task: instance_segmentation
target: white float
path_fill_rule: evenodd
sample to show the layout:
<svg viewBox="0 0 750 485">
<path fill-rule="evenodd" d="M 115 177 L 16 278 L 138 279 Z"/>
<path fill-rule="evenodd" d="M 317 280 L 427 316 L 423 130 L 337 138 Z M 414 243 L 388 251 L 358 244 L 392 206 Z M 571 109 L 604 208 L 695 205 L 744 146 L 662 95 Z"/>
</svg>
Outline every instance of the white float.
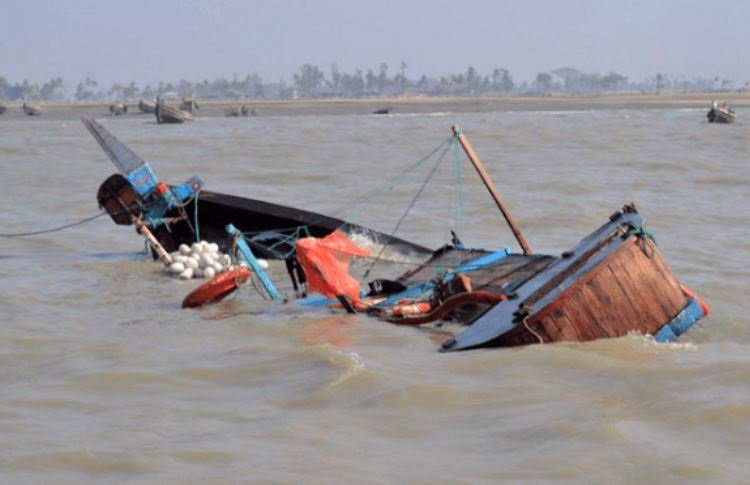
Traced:
<svg viewBox="0 0 750 485">
<path fill-rule="evenodd" d="M 219 274 L 236 266 L 230 255 L 220 252 L 218 244 L 206 241 L 200 241 L 189 245 L 181 243 L 176 252 L 170 253 L 173 263 L 166 268 L 168 274 L 186 280 L 194 278 L 205 278 L 210 279 Z M 268 269 L 268 261 L 259 258 L 260 267 L 264 269 Z M 238 265 L 247 266 L 244 261 Z"/>
</svg>

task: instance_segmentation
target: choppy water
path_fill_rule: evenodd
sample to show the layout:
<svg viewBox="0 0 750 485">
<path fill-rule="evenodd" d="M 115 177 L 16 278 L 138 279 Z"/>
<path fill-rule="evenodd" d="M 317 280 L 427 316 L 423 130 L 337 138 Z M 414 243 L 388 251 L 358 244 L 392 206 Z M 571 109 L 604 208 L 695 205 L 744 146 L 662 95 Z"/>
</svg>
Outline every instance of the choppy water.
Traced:
<svg viewBox="0 0 750 485">
<path fill-rule="evenodd" d="M 707 300 L 714 313 L 673 345 L 659 345 L 639 336 L 588 343 L 440 354 L 429 334 L 356 316 L 268 303 L 249 290 L 213 308 L 197 312 L 179 309 L 181 300 L 196 283 L 171 280 L 142 252 L 142 242 L 131 228 L 116 226 L 106 217 L 59 232 L 24 238 L 0 238 L 0 473 L 3 483 L 195 483 L 212 482 L 403 483 L 530 481 L 689 483 L 745 481 L 750 440 L 750 341 L 748 334 L 750 141 L 747 123 L 724 126 L 706 124 L 703 109 L 456 113 L 380 116 L 329 114 L 231 119 L 204 117 L 183 126 L 157 126 L 149 116 L 105 120 L 106 126 L 173 184 L 199 174 L 210 189 L 329 212 L 390 233 L 424 176 L 360 207 L 346 204 L 426 155 L 449 135 L 452 122 L 461 124 L 536 251 L 557 254 L 571 247 L 626 202 L 636 201 L 675 276 Z M 114 168 L 74 114 L 35 118 L 0 118 L 0 233 L 14 233 L 55 227 L 96 214 L 96 188 Z M 457 228 L 466 245 L 494 248 L 515 245 L 499 214 L 466 163 L 460 200 L 452 190 L 453 156 L 450 152 L 398 235 L 434 247 L 448 241 L 450 229 Z M 273 266 L 271 273 L 287 287 L 283 269 Z"/>
</svg>

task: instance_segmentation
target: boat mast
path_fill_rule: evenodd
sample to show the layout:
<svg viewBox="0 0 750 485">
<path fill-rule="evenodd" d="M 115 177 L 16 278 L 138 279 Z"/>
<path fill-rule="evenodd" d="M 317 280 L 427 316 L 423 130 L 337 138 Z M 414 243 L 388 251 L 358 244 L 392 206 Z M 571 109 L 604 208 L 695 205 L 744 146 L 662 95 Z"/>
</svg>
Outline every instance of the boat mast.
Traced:
<svg viewBox="0 0 750 485">
<path fill-rule="evenodd" d="M 502 199 L 493 182 L 486 171 L 483 165 L 472 148 L 468 140 L 461 131 L 459 125 L 453 125 L 452 130 L 484 184 L 490 193 L 491 196 L 502 213 L 511 230 L 522 249 L 524 255 L 531 255 L 532 251 L 518 226 L 508 208 Z"/>
</svg>

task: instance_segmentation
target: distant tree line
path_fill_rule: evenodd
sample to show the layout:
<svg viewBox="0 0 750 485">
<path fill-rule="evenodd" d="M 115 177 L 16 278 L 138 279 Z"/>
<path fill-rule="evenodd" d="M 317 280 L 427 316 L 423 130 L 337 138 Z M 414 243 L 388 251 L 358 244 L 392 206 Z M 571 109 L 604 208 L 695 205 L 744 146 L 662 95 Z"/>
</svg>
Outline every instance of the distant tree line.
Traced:
<svg viewBox="0 0 750 485">
<path fill-rule="evenodd" d="M 631 81 L 625 76 L 613 71 L 605 73 L 585 73 L 570 67 L 563 67 L 547 72 L 540 72 L 534 80 L 517 83 L 506 68 L 494 68 L 491 73 L 483 75 L 470 65 L 465 72 L 434 78 L 423 75 L 416 79 L 407 76 L 408 66 L 404 61 L 390 74 L 388 64 L 383 63 L 376 69 L 356 70 L 352 73 L 341 72 L 336 64 L 332 64 L 326 72 L 316 65 L 304 64 L 290 81 L 266 82 L 257 74 L 250 74 L 241 79 L 216 79 L 212 81 L 192 82 L 184 80 L 140 87 L 134 80 L 127 84 L 115 84 L 109 87 L 100 86 L 98 82 L 88 77 L 73 87 L 66 85 L 61 77 L 53 78 L 40 86 L 26 81 L 12 84 L 0 75 L 0 100 L 66 100 L 89 101 L 152 99 L 169 91 L 184 96 L 194 95 L 203 99 L 309 99 L 395 97 L 414 96 L 449 96 L 462 97 L 485 96 L 578 95 L 610 93 L 714 92 L 737 90 L 733 82 L 729 79 L 672 77 L 659 73 L 638 82 Z M 744 84 L 738 90 L 750 90 L 750 81 Z"/>
</svg>

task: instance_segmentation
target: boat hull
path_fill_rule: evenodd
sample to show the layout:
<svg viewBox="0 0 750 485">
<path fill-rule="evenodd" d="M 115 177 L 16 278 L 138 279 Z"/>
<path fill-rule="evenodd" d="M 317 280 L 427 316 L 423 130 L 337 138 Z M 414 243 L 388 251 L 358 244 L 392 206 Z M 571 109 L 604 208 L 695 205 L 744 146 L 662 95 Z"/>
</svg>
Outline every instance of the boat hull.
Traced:
<svg viewBox="0 0 750 485">
<path fill-rule="evenodd" d="M 293 252 L 297 236 L 309 235 L 315 237 L 324 237 L 338 228 L 349 234 L 362 235 L 379 244 L 387 244 L 395 250 L 420 254 L 430 254 L 430 249 L 389 235 L 335 218 L 313 212 L 268 202 L 209 191 L 202 191 L 198 194 L 196 219 L 196 201 L 192 201 L 185 206 L 186 219 L 173 224 L 154 228 L 154 234 L 167 251 L 174 251 L 183 243 L 188 244 L 195 242 L 197 238 L 218 242 L 224 251 L 231 249 L 231 242 L 227 235 L 226 226 L 231 224 L 256 243 L 251 246 L 256 256 L 269 259 L 285 259 Z M 179 215 L 176 211 L 167 215 L 173 217 Z"/>
<path fill-rule="evenodd" d="M 167 123 L 183 123 L 187 121 L 193 121 L 194 117 L 192 114 L 161 102 L 157 104 L 154 112 L 158 124 Z"/>
<path fill-rule="evenodd" d="M 642 219 L 635 213 L 618 214 L 615 219 L 590 235 L 564 256 L 535 275 L 509 295 L 509 299 L 491 308 L 473 321 L 466 330 L 442 344 L 444 351 L 461 350 L 479 347 L 507 347 L 532 344 L 568 341 L 581 342 L 604 338 L 621 337 L 631 332 L 656 335 L 693 304 L 694 299 L 679 284 L 666 265 L 654 241 L 642 231 L 626 232 L 630 228 L 642 228 Z M 706 313 L 699 312 L 678 325 L 673 333 L 677 336 Z"/>
<path fill-rule="evenodd" d="M 709 122 L 714 123 L 733 123 L 735 120 L 735 114 L 733 110 L 719 107 L 720 108 L 712 108 L 707 114 L 707 118 Z"/>
</svg>

